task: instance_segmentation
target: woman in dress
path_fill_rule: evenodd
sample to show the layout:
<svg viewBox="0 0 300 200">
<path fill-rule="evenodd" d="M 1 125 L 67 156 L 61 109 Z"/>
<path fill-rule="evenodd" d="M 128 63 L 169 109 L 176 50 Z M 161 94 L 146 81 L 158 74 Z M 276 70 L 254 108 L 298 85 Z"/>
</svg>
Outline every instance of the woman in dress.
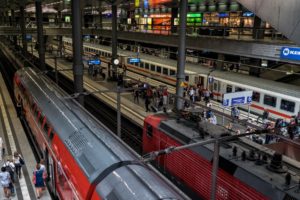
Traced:
<svg viewBox="0 0 300 200">
<path fill-rule="evenodd" d="M 39 200 L 42 194 L 42 191 L 45 186 L 44 182 L 43 173 L 44 175 L 44 170 L 40 168 L 42 167 L 40 166 L 39 162 L 36 166 L 36 168 L 33 173 L 33 182 L 35 186 L 37 195 L 37 197 Z"/>
</svg>

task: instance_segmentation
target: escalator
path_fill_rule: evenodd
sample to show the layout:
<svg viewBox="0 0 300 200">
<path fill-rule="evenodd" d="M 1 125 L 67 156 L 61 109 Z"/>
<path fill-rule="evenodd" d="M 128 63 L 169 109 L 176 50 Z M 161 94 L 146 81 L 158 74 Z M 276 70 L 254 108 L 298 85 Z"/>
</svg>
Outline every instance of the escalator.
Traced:
<svg viewBox="0 0 300 200">
<path fill-rule="evenodd" d="M 285 36 L 292 41 L 299 45 L 300 45 L 300 11 L 299 13 L 300 7 L 300 0 L 236 0 L 246 8 L 252 12 L 261 19 L 271 24 L 272 27 L 279 31 Z"/>
</svg>

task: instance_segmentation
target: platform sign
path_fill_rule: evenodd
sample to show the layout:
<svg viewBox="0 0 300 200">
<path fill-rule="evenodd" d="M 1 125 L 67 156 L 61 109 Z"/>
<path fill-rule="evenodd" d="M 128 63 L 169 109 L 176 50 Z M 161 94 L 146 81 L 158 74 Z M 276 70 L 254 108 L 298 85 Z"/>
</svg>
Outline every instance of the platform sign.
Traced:
<svg viewBox="0 0 300 200">
<path fill-rule="evenodd" d="M 223 101 L 223 105 L 224 107 L 233 106 L 237 105 L 250 104 L 252 103 L 252 99 L 253 91 L 245 91 L 241 92 L 237 92 L 224 94 Z"/>
<path fill-rule="evenodd" d="M 127 61 L 129 63 L 140 63 L 141 62 L 140 58 L 128 58 Z"/>
<path fill-rule="evenodd" d="M 101 63 L 102 62 L 98 59 L 94 59 L 96 60 L 88 60 L 88 65 L 100 65 Z"/>
<path fill-rule="evenodd" d="M 280 57 L 281 59 L 296 60 L 300 60 L 300 48 L 294 48 L 286 47 L 282 47 L 281 50 Z"/>
</svg>

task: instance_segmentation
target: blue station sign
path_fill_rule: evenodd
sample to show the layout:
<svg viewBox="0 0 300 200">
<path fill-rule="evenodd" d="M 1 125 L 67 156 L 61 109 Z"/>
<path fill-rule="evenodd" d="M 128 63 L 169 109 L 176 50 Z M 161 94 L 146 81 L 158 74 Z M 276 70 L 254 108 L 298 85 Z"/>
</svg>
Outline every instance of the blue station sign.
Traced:
<svg viewBox="0 0 300 200">
<path fill-rule="evenodd" d="M 88 65 L 100 65 L 101 63 L 102 62 L 98 59 L 94 59 L 96 60 L 88 60 Z"/>
<path fill-rule="evenodd" d="M 282 47 L 281 49 L 280 58 L 282 59 L 295 60 L 299 60 L 300 62 L 300 48 L 294 48 L 286 47 Z"/>
<path fill-rule="evenodd" d="M 252 103 L 252 99 L 253 91 L 243 91 L 241 92 L 227 93 L 223 95 L 223 105 L 224 107 L 240 105 L 250 104 Z"/>
<path fill-rule="evenodd" d="M 128 60 L 128 63 L 140 63 L 141 59 L 140 61 L 140 58 L 128 58 L 127 62 Z"/>
</svg>

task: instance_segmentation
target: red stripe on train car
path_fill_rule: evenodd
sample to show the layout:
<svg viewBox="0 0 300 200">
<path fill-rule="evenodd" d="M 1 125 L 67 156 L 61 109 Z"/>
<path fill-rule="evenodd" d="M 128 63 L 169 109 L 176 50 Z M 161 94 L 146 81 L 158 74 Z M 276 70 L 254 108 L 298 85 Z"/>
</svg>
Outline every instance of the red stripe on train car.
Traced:
<svg viewBox="0 0 300 200">
<path fill-rule="evenodd" d="M 291 117 L 292 116 L 288 115 L 275 111 L 276 110 L 267 109 L 269 112 L 275 115 L 281 116 L 281 117 L 290 119 Z M 260 110 L 264 110 L 264 107 L 259 106 L 255 104 L 251 104 L 251 107 L 253 107 Z"/>
</svg>

